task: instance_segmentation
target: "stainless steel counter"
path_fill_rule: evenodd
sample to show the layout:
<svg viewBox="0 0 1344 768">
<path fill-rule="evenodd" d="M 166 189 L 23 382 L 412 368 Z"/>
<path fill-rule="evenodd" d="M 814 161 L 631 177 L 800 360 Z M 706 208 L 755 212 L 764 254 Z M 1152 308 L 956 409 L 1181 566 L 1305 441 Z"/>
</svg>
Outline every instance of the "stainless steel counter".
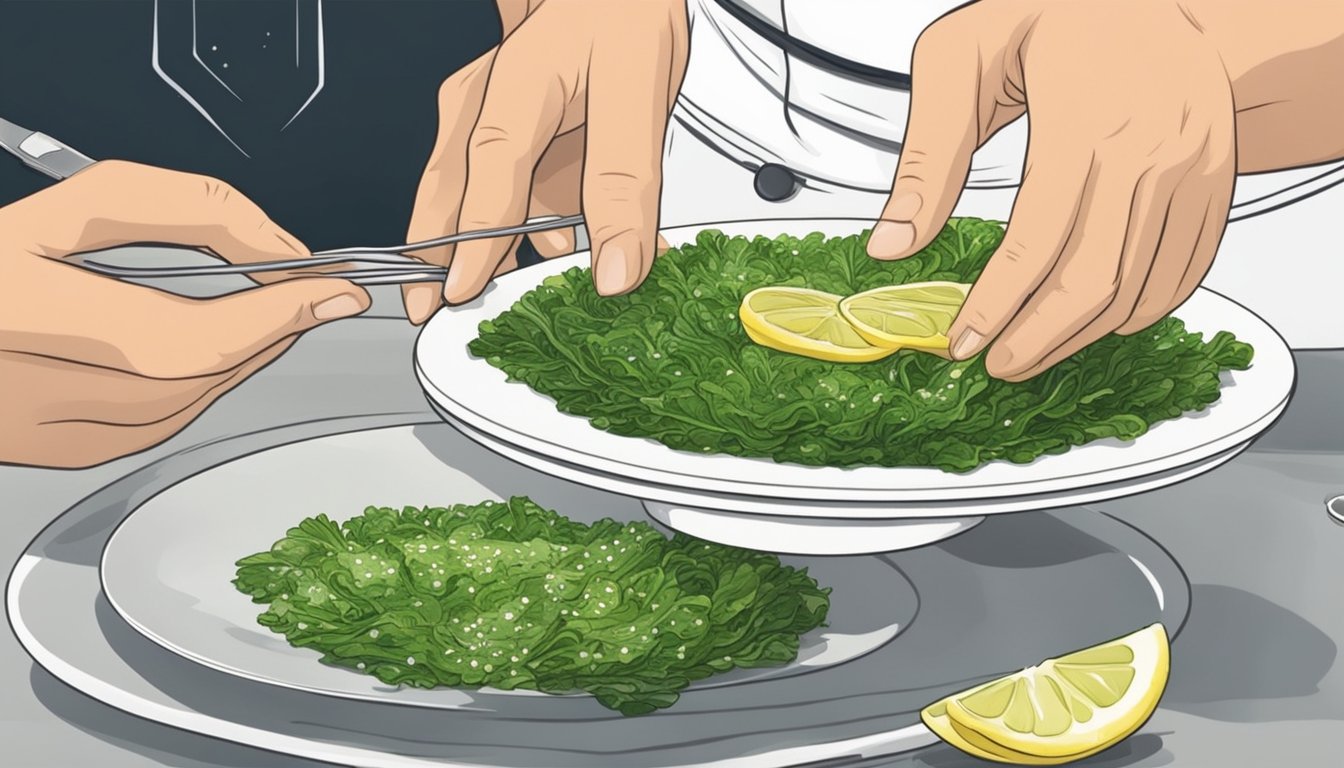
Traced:
<svg viewBox="0 0 1344 768">
<path fill-rule="evenodd" d="M 1338 766 L 1338 739 L 1344 719 L 1344 672 L 1335 661 L 1344 635 L 1344 527 L 1328 518 L 1324 502 L 1344 489 L 1344 351 L 1299 353 L 1299 389 L 1283 420 L 1246 453 L 1214 472 L 1173 488 L 1097 506 L 1139 526 L 1166 546 L 1186 571 L 1193 586 L 1190 620 L 1175 644 L 1172 679 L 1160 710 L 1138 736 L 1084 764 L 1104 766 Z M 94 469 L 76 472 L 0 467 L 0 493 L 6 518 L 0 558 L 8 568 L 42 527 L 75 502 L 105 484 L 180 447 L 255 428 L 310 419 L 399 410 L 430 413 L 415 382 L 410 361 L 415 329 L 395 317 L 394 296 L 383 294 L 375 306 L 377 316 L 345 321 L 312 332 L 282 359 L 230 394 L 166 446 Z M 6 766 L 314 766 L 319 765 L 188 734 L 132 717 L 81 695 L 34 665 L 10 632 L 0 634 L 0 741 Z M 880 765 L 952 767 L 982 764 L 944 746 Z"/>
</svg>

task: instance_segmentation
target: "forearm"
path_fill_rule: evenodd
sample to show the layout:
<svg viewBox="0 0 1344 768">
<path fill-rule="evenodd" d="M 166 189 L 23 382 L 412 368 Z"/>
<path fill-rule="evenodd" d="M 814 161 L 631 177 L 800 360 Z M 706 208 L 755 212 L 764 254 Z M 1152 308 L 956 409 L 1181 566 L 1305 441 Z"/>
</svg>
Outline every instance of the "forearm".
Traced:
<svg viewBox="0 0 1344 768">
<path fill-rule="evenodd" d="M 1190 0 L 1180 4 L 1187 17 L 1215 41 L 1231 81 L 1237 113 L 1238 147 L 1238 171 L 1246 173 L 1300 166 L 1344 158 L 1344 49 L 1344 3 L 1331 0 Z"/>
</svg>

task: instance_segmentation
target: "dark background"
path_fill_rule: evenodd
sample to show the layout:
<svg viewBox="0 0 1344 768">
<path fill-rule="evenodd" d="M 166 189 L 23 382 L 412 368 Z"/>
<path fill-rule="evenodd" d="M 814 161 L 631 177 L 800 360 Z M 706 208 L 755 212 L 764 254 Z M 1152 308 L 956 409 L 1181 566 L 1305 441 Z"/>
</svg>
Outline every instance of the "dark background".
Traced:
<svg viewBox="0 0 1344 768">
<path fill-rule="evenodd" d="M 440 81 L 499 41 L 500 27 L 494 0 L 325 0 L 322 7 L 325 30 L 326 85 L 310 106 L 285 130 L 279 130 L 316 82 L 311 59 L 295 67 L 295 7 L 309 25 L 316 0 L 197 0 L 197 51 L 239 96 L 231 97 L 190 59 L 191 0 L 161 0 L 160 23 L 162 64 L 195 92 L 250 156 L 245 156 L 154 72 L 150 61 L 155 19 L 155 0 L 0 0 L 0 116 L 27 128 L 47 133 L 95 159 L 118 158 L 216 176 L 232 183 L 312 248 L 403 243 L 416 186 L 437 130 L 436 95 Z M 53 183 L 0 151 L 0 206 Z M 300 39 L 300 53 L 311 52 L 310 39 Z"/>
</svg>

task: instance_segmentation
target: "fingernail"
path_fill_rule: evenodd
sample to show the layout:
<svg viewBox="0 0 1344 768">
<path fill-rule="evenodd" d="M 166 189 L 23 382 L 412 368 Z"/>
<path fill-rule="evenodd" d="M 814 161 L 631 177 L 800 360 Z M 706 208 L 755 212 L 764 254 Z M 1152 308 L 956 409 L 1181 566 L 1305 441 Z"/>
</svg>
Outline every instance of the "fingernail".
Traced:
<svg viewBox="0 0 1344 768">
<path fill-rule="evenodd" d="M 869 256 L 880 259 L 892 259 L 900 257 L 913 245 L 915 238 L 914 226 L 907 222 L 900 222 L 883 220 L 876 223 L 869 238 L 867 249 Z"/>
<path fill-rule="evenodd" d="M 599 252 L 595 269 L 595 286 L 598 293 L 604 296 L 615 296 L 631 289 L 640 254 L 640 247 L 637 240 L 628 236 L 616 238 L 602 246 Z"/>
<path fill-rule="evenodd" d="M 960 361 L 972 357 L 979 351 L 984 339 L 983 335 L 972 329 L 965 329 L 955 342 L 951 350 L 953 358 Z"/>
<path fill-rule="evenodd" d="M 314 317 L 320 321 L 325 321 L 348 317 L 360 314 L 366 309 L 366 304 L 362 297 L 347 292 L 325 300 L 313 306 L 312 311 Z"/>
<path fill-rule="evenodd" d="M 418 325 L 428 319 L 438 307 L 440 300 L 440 293 L 436 285 L 418 284 L 409 287 L 405 293 L 404 302 L 408 318 L 413 323 Z"/>
<path fill-rule="evenodd" d="M 907 191 L 896 195 L 890 199 L 880 219 L 875 225 L 869 238 L 868 253 L 872 258 L 891 259 L 902 257 L 914 244 L 916 233 L 911 221 L 919 212 L 923 204 L 921 196 L 915 192 Z"/>
</svg>

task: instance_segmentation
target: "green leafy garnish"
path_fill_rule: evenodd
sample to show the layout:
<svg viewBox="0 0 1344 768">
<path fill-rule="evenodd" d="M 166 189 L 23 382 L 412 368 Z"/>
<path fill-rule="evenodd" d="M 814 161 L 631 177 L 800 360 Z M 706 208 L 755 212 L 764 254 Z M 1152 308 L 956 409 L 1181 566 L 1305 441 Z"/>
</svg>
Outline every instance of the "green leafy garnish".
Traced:
<svg viewBox="0 0 1344 768">
<path fill-rule="evenodd" d="M 1221 371 L 1248 369 L 1254 350 L 1224 331 L 1206 341 L 1172 317 L 1132 337 L 1108 336 L 1027 382 L 1011 383 L 988 377 L 981 357 L 956 363 L 923 352 L 905 351 L 872 363 L 831 363 L 763 348 L 746 337 L 737 312 L 744 294 L 768 284 L 804 287 L 844 296 L 892 284 L 938 280 L 974 282 L 1004 234 L 999 222 L 955 218 L 920 254 L 897 262 L 877 261 L 865 255 L 867 233 L 846 237 L 730 237 L 712 230 L 701 233 L 694 244 L 670 250 L 655 262 L 645 285 L 628 295 L 606 299 L 594 291 L 590 270 L 575 268 L 547 279 L 496 319 L 483 323 L 469 351 L 555 401 L 560 411 L 588 418 L 593 426 L 620 435 L 654 439 L 676 450 L 765 458 L 805 465 L 934 467 L 964 473 L 996 459 L 1023 463 L 1101 438 L 1134 439 L 1156 422 L 1204 409 L 1219 398 Z"/>
<path fill-rule="evenodd" d="M 322 515 L 304 520 L 268 551 L 240 559 L 234 585 L 256 602 L 270 604 L 257 621 L 295 645 L 322 651 L 325 663 L 361 670 L 389 684 L 535 690 L 550 693 L 590 692 L 602 705 L 631 716 L 671 706 L 690 683 L 730 669 L 782 665 L 796 658 L 800 636 L 825 624 L 830 594 L 803 571 L 782 565 L 776 556 L 699 541 L 680 534 L 669 540 L 648 524 L 602 521 L 585 526 L 518 496 L 506 502 L 395 510 L 375 507 L 340 525 Z"/>
</svg>

